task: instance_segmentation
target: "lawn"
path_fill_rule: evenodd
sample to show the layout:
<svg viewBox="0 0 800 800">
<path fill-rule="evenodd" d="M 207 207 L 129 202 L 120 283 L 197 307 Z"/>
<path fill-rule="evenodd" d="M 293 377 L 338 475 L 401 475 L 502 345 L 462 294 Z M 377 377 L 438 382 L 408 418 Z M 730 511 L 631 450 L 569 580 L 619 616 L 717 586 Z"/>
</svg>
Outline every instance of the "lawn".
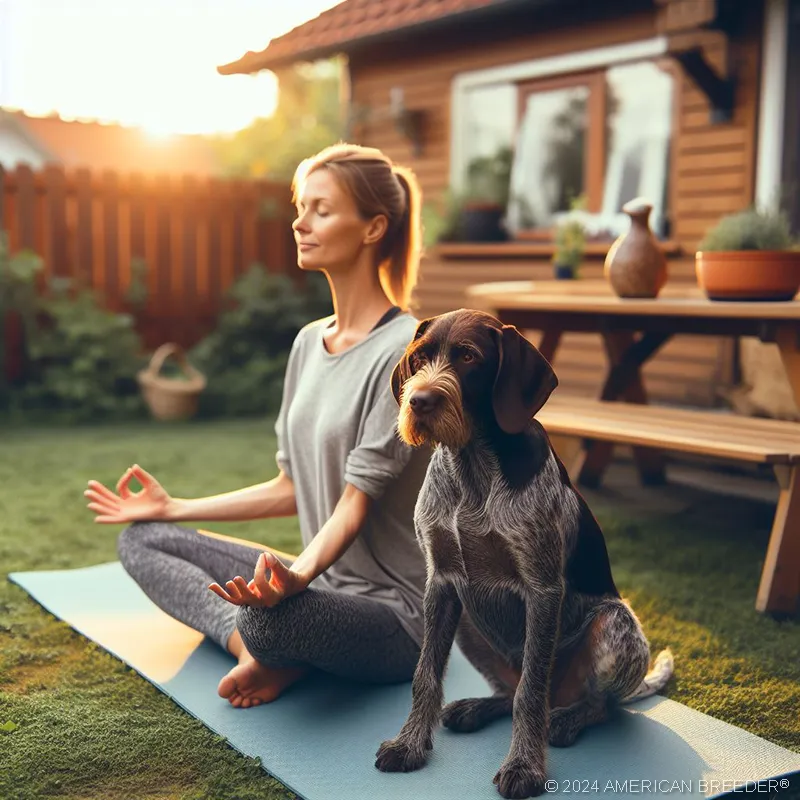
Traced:
<svg viewBox="0 0 800 800">
<path fill-rule="evenodd" d="M 258 762 L 241 756 L 133 672 L 47 614 L 20 590 L 3 579 L 0 584 L 0 799 L 79 798 L 163 800 L 167 798 L 272 799 L 292 796 L 262 771 Z M 654 651 L 669 645 L 676 655 L 676 675 L 667 688 L 667 696 L 800 752 L 800 622 L 778 622 L 755 613 L 753 603 L 773 510 L 768 505 L 688 491 L 689 501 L 677 512 L 630 513 L 610 491 L 588 496 L 605 529 L 617 583 L 640 615 Z M 94 526 L 81 493 L 90 477 L 112 485 L 126 466 L 137 460 L 178 497 L 217 493 L 268 479 L 273 475 L 275 442 L 270 421 L 253 421 L 58 429 L 0 430 L 0 562 L 3 572 L 76 567 L 114 560 L 117 526 Z M 296 552 L 300 538 L 293 519 L 204 526 Z M 8 721 L 17 726 L 6 733 L 1 728 Z"/>
</svg>

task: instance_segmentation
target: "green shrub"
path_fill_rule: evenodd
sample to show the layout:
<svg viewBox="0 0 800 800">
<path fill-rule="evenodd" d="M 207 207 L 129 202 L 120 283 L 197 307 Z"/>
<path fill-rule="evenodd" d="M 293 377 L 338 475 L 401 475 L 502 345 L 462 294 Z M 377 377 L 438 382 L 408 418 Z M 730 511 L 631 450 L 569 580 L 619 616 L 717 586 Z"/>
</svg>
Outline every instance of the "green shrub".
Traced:
<svg viewBox="0 0 800 800">
<path fill-rule="evenodd" d="M 793 239 L 788 218 L 784 213 L 777 211 L 760 211 L 750 208 L 740 212 L 722 217 L 718 223 L 708 231 L 697 249 L 701 251 L 732 251 L 753 250 L 776 251 L 792 249 Z"/>
<path fill-rule="evenodd" d="M 24 375 L 13 387 L 5 385 L 2 340 L 0 344 L 0 411 L 9 411 L 15 421 L 89 422 L 138 418 L 147 414 L 135 375 L 149 362 L 131 314 L 106 311 L 97 295 L 61 279 L 54 281 L 48 297 L 37 296 L 35 280 L 42 261 L 34 254 L 9 255 L 6 239 L 0 233 L 0 332 L 7 312 L 20 314 L 24 323 Z M 216 329 L 189 352 L 190 361 L 207 376 L 208 384 L 200 399 L 200 414 L 209 416 L 262 414 L 277 411 L 281 398 L 284 372 L 291 346 L 299 330 L 310 321 L 333 313 L 327 281 L 320 274 L 308 274 L 300 286 L 285 276 L 269 274 L 256 264 L 230 287 Z M 141 307 L 147 295 L 126 298 L 127 307 Z M 169 361 L 162 372 L 167 375 L 177 372 Z"/>
<path fill-rule="evenodd" d="M 43 265 L 42 261 L 34 252 L 25 250 L 11 255 L 6 232 L 0 230 L 0 409 L 7 405 L 10 388 L 6 384 L 7 357 L 5 338 L 6 322 L 11 316 L 16 317 L 24 332 L 32 327 L 35 321 L 37 297 L 35 280 Z"/>
<path fill-rule="evenodd" d="M 23 373 L 10 387 L 6 382 L 5 348 L 0 340 L 0 409 L 10 412 L 13 418 L 37 419 L 54 418 L 64 422 L 79 422 L 128 417 L 143 410 L 135 380 L 135 374 L 140 365 L 141 344 L 129 316 L 103 310 L 89 290 L 73 291 L 69 281 L 61 279 L 52 282 L 50 296 L 39 296 L 36 281 L 42 267 L 42 259 L 32 251 L 10 252 L 7 235 L 0 231 L 0 331 L 9 315 L 16 315 L 22 325 L 23 341 Z"/>
<path fill-rule="evenodd" d="M 286 276 L 269 274 L 259 265 L 254 265 L 232 285 L 226 298 L 226 308 L 220 316 L 216 329 L 193 348 L 189 355 L 191 363 L 206 375 L 209 384 L 200 399 L 200 414 L 205 416 L 262 414 L 277 411 L 281 400 L 283 377 L 291 346 L 299 330 L 308 322 L 333 313 L 327 281 L 318 273 L 308 273 L 303 286 L 298 286 Z"/>
<path fill-rule="evenodd" d="M 141 415 L 144 410 L 136 381 L 136 372 L 143 366 L 141 342 L 130 315 L 117 313 L 102 308 L 95 294 L 88 290 L 72 293 L 66 283 L 55 288 L 51 296 L 37 299 L 36 324 L 26 332 L 26 366 L 24 383 L 11 392 L 11 407 L 18 415 L 37 418 L 56 418 L 61 421 L 88 422 L 125 419 Z"/>
</svg>

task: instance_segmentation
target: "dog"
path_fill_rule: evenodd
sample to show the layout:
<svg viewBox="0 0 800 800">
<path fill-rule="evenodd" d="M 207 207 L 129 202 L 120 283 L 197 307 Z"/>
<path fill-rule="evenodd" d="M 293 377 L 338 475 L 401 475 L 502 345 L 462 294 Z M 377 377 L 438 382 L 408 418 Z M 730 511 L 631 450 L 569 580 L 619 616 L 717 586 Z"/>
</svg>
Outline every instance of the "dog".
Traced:
<svg viewBox="0 0 800 800">
<path fill-rule="evenodd" d="M 614 705 L 652 694 L 664 686 L 674 669 L 670 651 L 661 652 L 649 674 L 650 647 L 637 617 L 615 587 L 602 530 L 535 417 L 559 382 L 549 362 L 518 330 L 481 311 L 463 309 L 420 321 L 414 337 L 392 373 L 391 387 L 399 406 L 397 432 L 411 446 L 434 446 L 415 509 L 415 531 L 428 565 L 423 605 L 424 639 L 412 686 L 412 709 L 396 738 L 380 744 L 375 766 L 385 772 L 421 769 L 433 745 L 433 731 L 438 722 L 453 731 L 470 733 L 503 716 L 512 715 L 511 748 L 493 781 L 504 798 L 523 798 L 542 794 L 546 783 L 546 746 L 569 746 L 586 727 L 606 720 Z M 493 696 L 458 700 L 442 709 L 444 673 L 453 641 L 492 687 Z"/>
</svg>

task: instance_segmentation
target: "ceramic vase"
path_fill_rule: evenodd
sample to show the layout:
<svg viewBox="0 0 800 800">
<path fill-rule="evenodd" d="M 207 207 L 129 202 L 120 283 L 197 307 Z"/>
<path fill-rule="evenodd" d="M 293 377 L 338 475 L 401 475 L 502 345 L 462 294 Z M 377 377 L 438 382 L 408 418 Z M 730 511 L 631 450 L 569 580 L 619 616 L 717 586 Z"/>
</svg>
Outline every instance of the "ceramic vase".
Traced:
<svg viewBox="0 0 800 800">
<path fill-rule="evenodd" d="M 656 298 L 667 279 L 667 267 L 665 255 L 649 226 L 649 217 L 653 206 L 642 198 L 637 198 L 625 204 L 622 209 L 631 219 L 630 229 L 618 237 L 610 248 L 605 260 L 604 273 L 614 292 L 619 296 L 625 298 Z"/>
</svg>

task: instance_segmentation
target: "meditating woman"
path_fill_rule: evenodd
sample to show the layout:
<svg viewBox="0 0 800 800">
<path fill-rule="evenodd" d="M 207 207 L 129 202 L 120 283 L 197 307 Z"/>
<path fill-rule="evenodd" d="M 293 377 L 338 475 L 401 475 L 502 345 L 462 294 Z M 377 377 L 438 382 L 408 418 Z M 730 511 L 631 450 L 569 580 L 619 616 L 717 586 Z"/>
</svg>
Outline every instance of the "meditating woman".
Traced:
<svg viewBox="0 0 800 800">
<path fill-rule="evenodd" d="M 278 476 L 272 480 L 232 492 L 199 499 L 174 499 L 154 477 L 136 464 L 125 471 L 114 491 L 93 480 L 85 493 L 97 523 L 133 523 L 119 534 L 118 553 L 124 568 L 162 610 L 214 640 L 240 661 L 219 683 L 218 693 L 239 708 L 270 701 L 312 669 L 378 684 L 411 680 L 421 648 L 425 563 L 414 534 L 413 510 L 427 465 L 427 453 L 409 448 L 396 436 L 397 407 L 390 388 L 391 372 L 415 332 L 417 321 L 406 309 L 417 274 L 420 238 L 420 193 L 412 172 L 391 163 L 379 150 L 336 144 L 298 166 L 292 186 L 298 213 L 293 225 L 300 269 L 321 271 L 329 281 L 335 314 L 302 328 L 291 348 L 276 428 Z M 187 521 L 248 520 L 297 514 L 304 548 L 296 560 L 263 547 L 176 524 Z M 143 488 L 134 494 L 129 485 L 134 477 Z"/>
</svg>

